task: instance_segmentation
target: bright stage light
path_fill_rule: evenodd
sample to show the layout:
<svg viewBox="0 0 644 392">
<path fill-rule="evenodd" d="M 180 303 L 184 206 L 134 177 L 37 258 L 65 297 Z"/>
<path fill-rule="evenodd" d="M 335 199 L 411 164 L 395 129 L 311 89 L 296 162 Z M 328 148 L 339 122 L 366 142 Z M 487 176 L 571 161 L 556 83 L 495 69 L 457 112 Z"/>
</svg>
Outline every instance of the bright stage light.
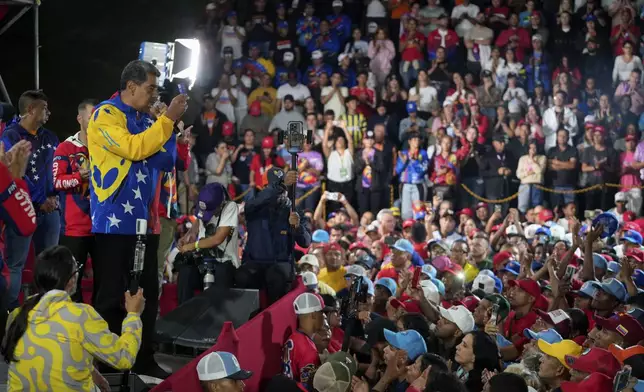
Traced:
<svg viewBox="0 0 644 392">
<path fill-rule="evenodd" d="M 172 63 L 171 68 L 171 81 L 175 78 L 184 79 L 188 79 L 190 82 L 189 89 L 192 89 L 195 83 L 197 78 L 200 59 L 200 43 L 198 39 L 177 39 L 172 45 L 171 58 Z"/>
</svg>

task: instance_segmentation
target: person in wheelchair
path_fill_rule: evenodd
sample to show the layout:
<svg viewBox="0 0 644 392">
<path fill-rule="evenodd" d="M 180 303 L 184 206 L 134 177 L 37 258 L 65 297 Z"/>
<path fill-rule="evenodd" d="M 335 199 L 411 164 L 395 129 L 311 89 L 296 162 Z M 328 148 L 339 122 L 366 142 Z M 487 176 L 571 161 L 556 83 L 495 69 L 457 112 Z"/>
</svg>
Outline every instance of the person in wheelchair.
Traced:
<svg viewBox="0 0 644 392">
<path fill-rule="evenodd" d="M 188 232 L 179 241 L 178 246 L 181 253 L 175 258 L 174 267 L 178 272 L 177 287 L 179 304 L 193 297 L 194 290 L 215 286 L 219 288 L 229 288 L 233 286 L 235 273 L 240 264 L 238 248 L 239 244 L 238 218 L 239 214 L 239 207 L 229 196 L 224 186 L 218 183 L 212 183 L 204 186 L 199 194 L 196 210 L 197 219 Z"/>
</svg>

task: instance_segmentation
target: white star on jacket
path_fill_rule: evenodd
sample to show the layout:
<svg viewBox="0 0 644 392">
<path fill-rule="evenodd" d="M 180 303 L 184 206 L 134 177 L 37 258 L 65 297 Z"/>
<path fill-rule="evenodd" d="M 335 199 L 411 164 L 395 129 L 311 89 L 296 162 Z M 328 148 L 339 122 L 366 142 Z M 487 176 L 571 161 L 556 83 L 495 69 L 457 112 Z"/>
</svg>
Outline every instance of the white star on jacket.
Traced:
<svg viewBox="0 0 644 392">
<path fill-rule="evenodd" d="M 142 200 L 142 196 L 141 194 L 140 187 L 136 187 L 138 188 L 131 190 L 133 191 L 135 196 L 134 198 L 135 200 L 138 199 Z"/>
<path fill-rule="evenodd" d="M 137 183 L 142 182 L 145 184 L 146 184 L 145 178 L 146 180 L 147 176 L 148 175 L 143 174 L 141 170 L 139 169 L 135 175 L 136 175 L 137 179 Z"/>
<path fill-rule="evenodd" d="M 116 218 L 115 214 L 113 212 L 112 216 L 108 216 L 107 219 L 108 219 L 110 223 L 110 227 L 114 226 L 118 228 L 121 221 L 120 219 Z"/>
<path fill-rule="evenodd" d="M 133 214 L 133 212 L 132 212 L 135 207 L 129 204 L 129 201 L 126 200 L 126 203 L 122 203 L 121 205 L 122 205 L 124 209 L 126 214 L 134 215 Z"/>
<path fill-rule="evenodd" d="M 38 175 L 34 175 L 34 177 L 33 177 L 35 181 L 38 181 L 40 177 Z"/>
</svg>

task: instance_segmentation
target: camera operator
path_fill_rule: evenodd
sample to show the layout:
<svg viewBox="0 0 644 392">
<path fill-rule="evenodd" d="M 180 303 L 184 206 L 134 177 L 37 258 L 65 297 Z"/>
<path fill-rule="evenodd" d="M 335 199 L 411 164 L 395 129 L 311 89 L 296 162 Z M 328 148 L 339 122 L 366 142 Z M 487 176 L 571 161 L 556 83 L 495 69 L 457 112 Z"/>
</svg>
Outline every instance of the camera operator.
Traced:
<svg viewBox="0 0 644 392">
<path fill-rule="evenodd" d="M 178 283 L 179 304 L 191 298 L 195 288 L 201 288 L 201 281 L 207 282 L 201 275 L 199 268 L 205 266 L 208 271 L 214 274 L 215 282 L 219 288 L 228 288 L 233 286 L 235 274 L 235 270 L 240 264 L 238 249 L 239 245 L 238 224 L 239 209 L 237 203 L 231 200 L 223 185 L 219 183 L 211 183 L 204 186 L 199 194 L 197 208 L 197 220 L 192 226 L 186 235 L 179 240 L 179 249 L 182 254 L 174 261 L 179 272 Z"/>
<path fill-rule="evenodd" d="M 291 212 L 291 201 L 288 197 L 287 188 L 296 183 L 297 179 L 297 171 L 289 171 L 286 175 L 281 168 L 270 168 L 267 174 L 268 186 L 251 200 L 247 201 L 245 205 L 245 216 L 247 224 L 247 243 L 243 256 L 241 267 L 237 270 L 236 279 L 237 286 L 241 288 L 252 288 L 259 289 L 266 286 L 269 303 L 273 303 L 288 292 L 294 279 L 294 262 L 292 254 L 295 241 L 300 246 L 305 248 L 309 246 L 311 241 L 310 234 L 303 223 L 298 212 Z"/>
</svg>

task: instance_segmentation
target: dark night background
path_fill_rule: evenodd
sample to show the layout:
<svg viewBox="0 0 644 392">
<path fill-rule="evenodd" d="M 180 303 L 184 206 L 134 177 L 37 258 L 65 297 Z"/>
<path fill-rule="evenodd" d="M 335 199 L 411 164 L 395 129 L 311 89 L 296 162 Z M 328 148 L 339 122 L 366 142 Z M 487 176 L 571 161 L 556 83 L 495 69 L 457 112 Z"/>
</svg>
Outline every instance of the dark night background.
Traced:
<svg viewBox="0 0 644 392">
<path fill-rule="evenodd" d="M 172 41 L 176 38 L 191 38 L 195 36 L 194 27 L 202 16 L 206 1 L 192 0 L 158 0 L 154 1 L 132 0 L 99 1 L 63 0 L 43 0 L 39 10 L 40 24 L 40 87 L 49 97 L 49 106 L 52 114 L 46 127 L 57 133 L 61 139 L 78 131 L 76 107 L 81 100 L 91 97 L 100 101 L 110 97 L 117 90 L 121 70 L 130 61 L 137 58 L 140 44 L 144 41 L 165 42 Z M 4 54 L 0 62 L 0 71 L 15 106 L 22 91 L 35 88 L 33 11 L 29 11 L 0 38 L 0 46 Z M 19 6 L 13 6 L 8 18 L 17 12 Z"/>
</svg>

